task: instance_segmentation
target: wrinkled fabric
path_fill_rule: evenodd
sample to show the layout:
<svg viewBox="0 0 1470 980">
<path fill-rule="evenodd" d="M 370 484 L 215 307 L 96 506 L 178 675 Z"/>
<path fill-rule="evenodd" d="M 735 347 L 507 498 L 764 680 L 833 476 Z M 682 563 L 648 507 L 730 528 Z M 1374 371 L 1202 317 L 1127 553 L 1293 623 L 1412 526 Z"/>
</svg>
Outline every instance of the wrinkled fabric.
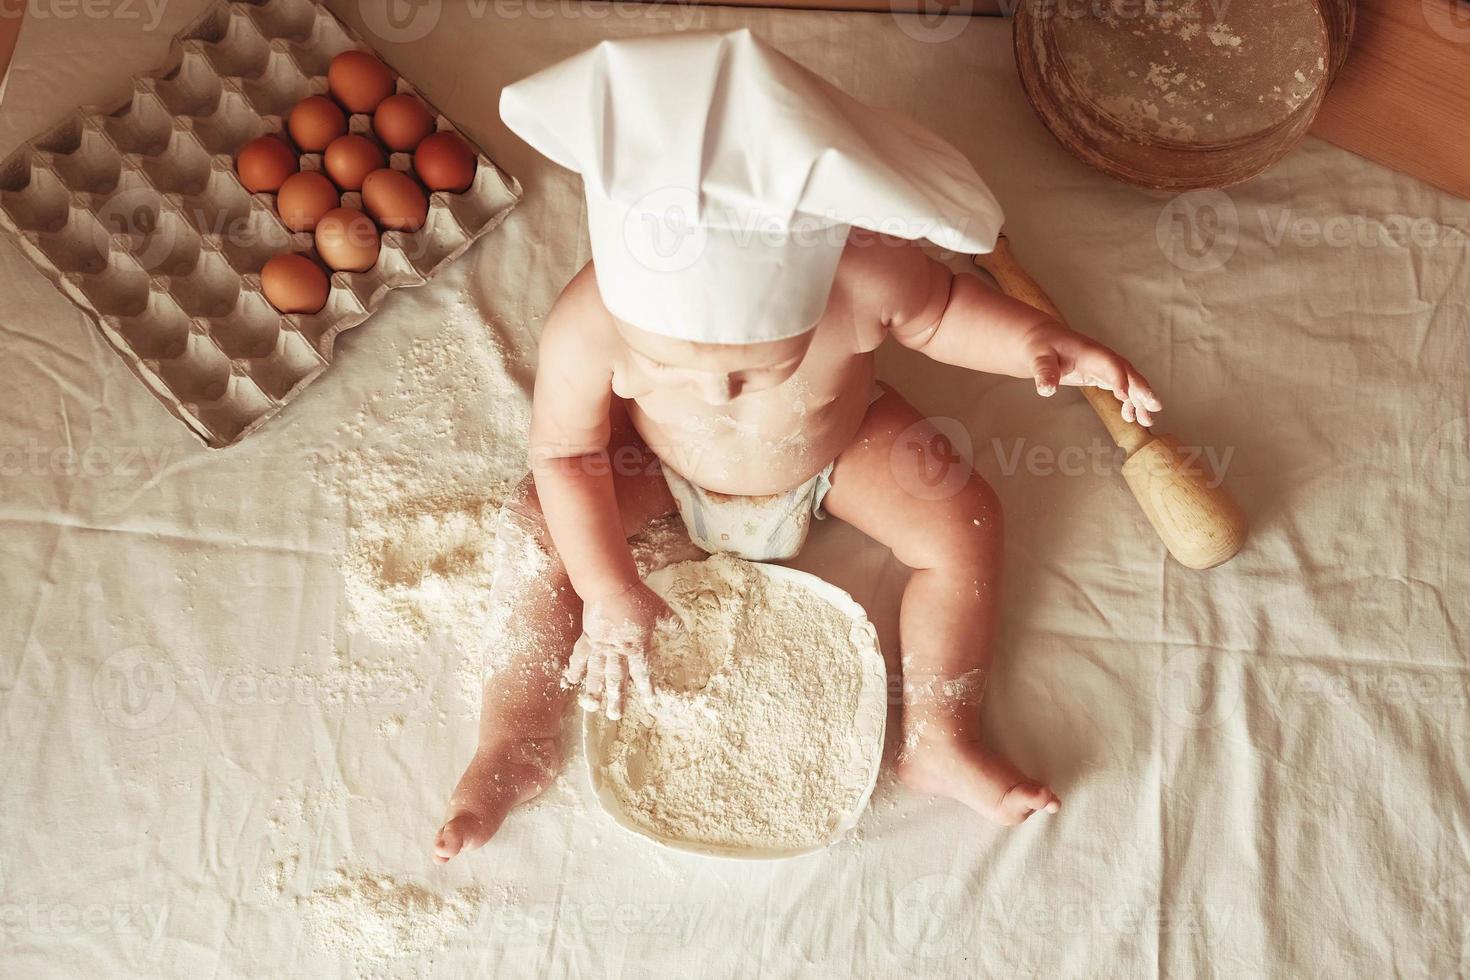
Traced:
<svg viewBox="0 0 1470 980">
<path fill-rule="evenodd" d="M 1008 24 L 762 10 L 573 6 L 551 16 L 475 16 L 470 5 L 446 4 L 427 38 L 380 44 L 385 55 L 527 187 L 510 219 L 428 287 L 396 292 L 373 319 L 343 337 L 333 366 L 281 415 L 230 451 L 207 451 L 145 391 L 97 332 L 7 241 L 0 244 L 0 597 L 0 975 L 19 977 L 355 977 L 362 971 L 347 952 L 321 949 L 289 900 L 323 886 L 345 861 L 444 891 L 477 882 L 487 894 L 481 918 L 439 952 L 394 964 L 398 976 L 1455 976 L 1470 973 L 1467 665 L 1470 441 L 1465 227 L 1470 205 L 1314 140 L 1243 188 L 1180 199 L 1134 190 L 1087 170 L 1059 148 L 1035 118 L 1016 84 Z M 495 113 L 498 88 L 608 36 L 745 25 L 862 100 L 906 112 L 969 155 L 1005 207 L 1014 250 L 1075 325 L 1116 346 L 1146 372 L 1167 406 L 1160 424 L 1223 473 L 1253 523 L 1245 552 L 1216 571 L 1191 572 L 1170 561 L 1126 489 L 1098 422 L 1075 392 L 1040 400 L 1029 381 L 974 376 L 888 345 L 879 374 L 939 424 L 998 490 L 1007 523 L 1006 609 L 984 710 L 990 742 L 1059 791 L 1063 811 L 1007 831 L 900 788 L 887 767 L 857 835 L 820 856 L 770 865 L 693 860 L 627 837 L 596 811 L 574 739 L 567 773 L 543 801 L 513 815 L 488 849 L 440 870 L 428 858 L 450 789 L 474 749 L 476 706 L 454 697 L 456 669 L 482 655 L 439 638 L 394 650 L 345 633 L 338 562 L 350 513 L 312 479 L 341 443 L 340 423 L 393 392 L 397 357 L 442 328 L 444 303 L 461 298 L 481 312 L 507 374 L 528 391 L 537 330 L 558 289 L 588 257 L 579 181 L 509 135 Z M 163 58 L 173 26 L 150 34 L 124 18 L 28 22 L 0 126 L 5 147 Z M 830 578 L 868 608 L 893 659 L 903 569 L 849 526 L 817 524 L 797 565 Z M 329 671 L 337 654 L 412 669 L 423 683 L 335 702 L 318 686 L 266 681 Z M 259 887 L 279 861 L 298 860 L 284 902 Z M 363 4 L 334 4 L 360 27 Z"/>
</svg>

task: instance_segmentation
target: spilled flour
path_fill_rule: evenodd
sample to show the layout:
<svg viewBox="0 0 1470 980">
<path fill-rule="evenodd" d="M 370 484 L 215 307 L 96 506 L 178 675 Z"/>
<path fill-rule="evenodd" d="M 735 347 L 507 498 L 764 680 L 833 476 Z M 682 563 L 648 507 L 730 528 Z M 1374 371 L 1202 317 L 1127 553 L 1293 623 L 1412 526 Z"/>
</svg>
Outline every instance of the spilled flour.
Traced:
<svg viewBox="0 0 1470 980">
<path fill-rule="evenodd" d="M 392 388 L 373 394 L 353 418 L 339 428 L 336 452 L 322 461 L 317 481 L 348 509 L 348 538 L 342 563 L 349 629 L 386 644 L 409 645 L 438 632 L 480 638 L 493 618 L 490 606 L 491 557 L 497 511 L 509 488 L 525 474 L 530 409 L 524 381 L 513 376 L 516 365 L 495 343 L 485 324 L 485 315 L 460 297 L 446 304 L 444 321 L 438 333 L 407 345 L 400 354 Z"/>
<path fill-rule="evenodd" d="M 440 894 L 412 880 L 345 865 L 334 871 L 326 883 L 295 901 L 315 947 L 357 964 L 360 977 L 376 974 L 391 961 L 433 953 L 473 927 L 486 908 L 489 896 L 480 887 L 471 885 Z"/>
<path fill-rule="evenodd" d="M 882 670 L 871 628 L 800 583 L 768 577 L 748 562 L 719 554 L 705 561 L 673 565 L 671 585 L 659 591 L 688 626 L 687 631 L 659 631 L 650 660 L 655 693 L 651 702 L 631 693 L 626 713 L 609 734 L 602 775 L 620 810 L 636 824 L 664 839 L 729 848 L 794 849 L 824 844 L 862 802 L 881 748 L 884 704 Z"/>
<path fill-rule="evenodd" d="M 301 852 L 299 841 L 317 839 L 346 818 L 347 795 L 342 785 L 298 785 L 276 799 L 267 816 L 271 860 L 264 864 L 258 879 L 261 895 L 272 905 L 290 911 L 303 928 L 304 946 L 339 961 L 361 980 L 375 980 L 389 976 L 423 978 L 442 974 L 436 958 L 450 950 L 470 948 L 483 939 L 485 921 L 504 918 L 526 904 L 520 888 L 507 884 L 450 886 L 412 875 L 369 868 L 355 862 L 344 862 L 324 874 L 313 871 L 311 858 Z"/>
</svg>

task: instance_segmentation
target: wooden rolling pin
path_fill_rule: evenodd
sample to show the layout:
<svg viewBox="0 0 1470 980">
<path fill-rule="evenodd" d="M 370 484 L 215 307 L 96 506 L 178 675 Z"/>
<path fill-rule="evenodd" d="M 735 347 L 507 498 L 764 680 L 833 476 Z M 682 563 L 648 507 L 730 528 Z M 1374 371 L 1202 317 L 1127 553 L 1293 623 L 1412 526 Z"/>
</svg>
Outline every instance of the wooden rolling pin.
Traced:
<svg viewBox="0 0 1470 980">
<path fill-rule="evenodd" d="M 1121 405 L 1112 392 L 1090 386 L 1079 388 L 1115 442 L 1128 455 L 1121 472 L 1136 499 L 1166 548 L 1181 564 L 1194 569 L 1207 569 L 1223 563 L 1240 551 L 1247 533 L 1247 522 L 1236 503 L 1219 483 L 1211 487 L 1209 475 L 1199 466 L 1198 454 L 1184 452 L 1175 438 L 1121 418 Z M 975 257 L 975 263 L 993 276 L 1003 292 L 1062 320 L 1058 309 L 1017 261 L 1005 236 L 1001 235 L 993 252 Z"/>
</svg>

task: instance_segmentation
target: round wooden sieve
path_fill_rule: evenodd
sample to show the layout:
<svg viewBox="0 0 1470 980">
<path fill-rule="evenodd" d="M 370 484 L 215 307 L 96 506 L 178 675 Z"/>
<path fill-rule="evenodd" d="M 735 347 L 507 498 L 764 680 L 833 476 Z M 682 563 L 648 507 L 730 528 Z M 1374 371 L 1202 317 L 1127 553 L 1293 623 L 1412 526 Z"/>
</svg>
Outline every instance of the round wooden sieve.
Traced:
<svg viewBox="0 0 1470 980">
<path fill-rule="evenodd" d="M 1230 185 L 1251 178 L 1282 157 L 1304 136 L 1346 54 L 1353 27 L 1355 0 L 1023 0 L 1013 20 L 1016 56 L 1023 88 L 1045 125 L 1070 152 L 1089 165 L 1131 184 L 1173 191 Z"/>
</svg>

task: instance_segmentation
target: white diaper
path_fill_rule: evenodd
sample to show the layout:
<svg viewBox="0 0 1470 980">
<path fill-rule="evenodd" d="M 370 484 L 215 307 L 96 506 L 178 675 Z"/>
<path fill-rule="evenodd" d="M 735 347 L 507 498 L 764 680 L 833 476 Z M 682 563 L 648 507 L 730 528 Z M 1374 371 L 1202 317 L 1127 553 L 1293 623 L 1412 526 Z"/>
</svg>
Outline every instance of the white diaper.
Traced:
<svg viewBox="0 0 1470 980">
<path fill-rule="evenodd" d="M 717 493 L 697 486 L 664 463 L 662 471 L 692 541 L 706 552 L 732 554 L 750 561 L 773 561 L 794 558 L 800 551 L 809 532 L 812 518 L 824 519 L 823 501 L 832 487 L 831 476 L 835 466 L 835 459 L 813 477 L 794 489 L 776 494 L 753 496 L 740 496 Z M 870 397 L 869 405 L 877 401 L 888 389 L 875 382 Z"/>
<path fill-rule="evenodd" d="M 776 494 L 756 496 L 740 496 L 723 494 L 698 487 L 666 465 L 661 468 L 692 541 L 706 552 L 732 554 L 750 561 L 788 560 L 799 553 L 809 532 L 812 516 L 823 518 L 822 503 L 831 486 L 830 478 L 835 461 L 795 489 Z"/>
</svg>

